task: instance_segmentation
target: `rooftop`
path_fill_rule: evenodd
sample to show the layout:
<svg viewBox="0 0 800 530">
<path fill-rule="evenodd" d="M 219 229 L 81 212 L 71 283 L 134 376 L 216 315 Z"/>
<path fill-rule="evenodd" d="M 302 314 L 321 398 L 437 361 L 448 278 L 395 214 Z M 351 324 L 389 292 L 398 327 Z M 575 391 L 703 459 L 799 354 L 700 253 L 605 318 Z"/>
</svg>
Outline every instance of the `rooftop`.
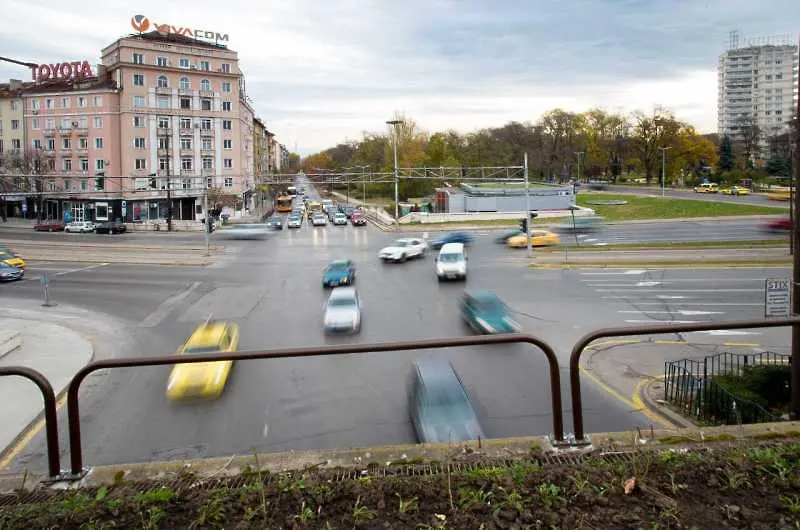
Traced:
<svg viewBox="0 0 800 530">
<path fill-rule="evenodd" d="M 199 47 L 232 51 L 226 45 L 220 44 L 216 44 L 186 36 L 172 33 L 164 34 L 154 30 L 146 33 L 135 33 L 121 38 L 124 39 L 140 39 L 157 42 L 165 42 L 177 44 L 182 44 Z"/>
<path fill-rule="evenodd" d="M 65 80 L 59 79 L 47 81 L 40 83 L 28 83 L 22 94 L 32 94 L 54 92 L 92 90 L 103 89 L 114 90 L 118 88 L 116 81 L 109 79 L 103 79 L 96 77 L 88 77 L 76 80 Z"/>
</svg>

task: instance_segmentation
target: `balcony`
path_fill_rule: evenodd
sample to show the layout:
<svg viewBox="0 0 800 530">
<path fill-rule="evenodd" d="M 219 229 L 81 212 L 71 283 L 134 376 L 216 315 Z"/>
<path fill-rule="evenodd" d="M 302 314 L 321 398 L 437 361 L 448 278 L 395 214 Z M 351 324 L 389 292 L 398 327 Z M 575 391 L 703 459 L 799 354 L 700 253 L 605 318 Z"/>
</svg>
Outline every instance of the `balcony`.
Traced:
<svg viewBox="0 0 800 530">
<path fill-rule="evenodd" d="M 179 96 L 184 96 L 189 97 L 193 96 L 192 89 L 186 88 L 179 88 L 178 91 Z"/>
<path fill-rule="evenodd" d="M 216 152 L 215 149 L 211 148 L 209 149 L 201 148 L 200 152 L 202 156 L 214 156 Z"/>
<path fill-rule="evenodd" d="M 194 154 L 194 149 L 190 147 L 189 148 L 181 147 L 180 150 L 180 155 L 183 156 L 193 156 Z"/>
<path fill-rule="evenodd" d="M 164 156 L 169 156 L 170 152 L 169 153 L 170 149 L 166 148 L 158 148 L 157 151 L 157 156 L 161 157 Z"/>
<path fill-rule="evenodd" d="M 214 175 L 215 172 L 213 168 L 204 168 L 201 170 L 201 174 L 204 176 L 210 176 Z"/>
<path fill-rule="evenodd" d="M 200 90 L 198 95 L 202 98 L 213 98 L 214 96 L 214 92 L 210 90 Z"/>
<path fill-rule="evenodd" d="M 49 157 L 53 157 L 56 155 L 56 151 L 54 150 L 43 150 L 42 153 L 44 156 Z"/>
<path fill-rule="evenodd" d="M 73 130 L 71 126 L 69 127 L 58 127 L 58 132 L 62 135 L 71 135 Z"/>
<path fill-rule="evenodd" d="M 155 90 L 156 95 L 170 95 L 172 94 L 172 90 L 170 88 L 166 87 L 157 87 Z"/>
<path fill-rule="evenodd" d="M 189 128 L 185 128 L 181 127 L 179 131 L 179 134 L 182 135 L 193 135 L 194 131 L 194 129 L 190 127 Z"/>
<path fill-rule="evenodd" d="M 201 137 L 213 137 L 214 135 L 214 129 L 208 129 L 202 128 L 201 127 L 200 132 Z"/>
<path fill-rule="evenodd" d="M 60 150 L 59 148 L 59 153 L 63 156 L 72 156 L 73 153 L 72 148 L 61 148 Z"/>
<path fill-rule="evenodd" d="M 81 147 L 74 149 L 75 154 L 79 155 L 80 156 L 88 156 L 88 147 L 80 148 Z"/>
</svg>

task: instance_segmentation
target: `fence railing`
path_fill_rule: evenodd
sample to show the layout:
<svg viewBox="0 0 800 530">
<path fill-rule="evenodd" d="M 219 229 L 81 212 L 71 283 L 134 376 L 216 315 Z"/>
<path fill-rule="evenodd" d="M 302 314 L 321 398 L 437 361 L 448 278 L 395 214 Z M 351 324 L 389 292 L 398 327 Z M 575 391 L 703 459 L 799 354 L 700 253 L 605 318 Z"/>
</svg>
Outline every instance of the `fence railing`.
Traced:
<svg viewBox="0 0 800 530">
<path fill-rule="evenodd" d="M 779 421 L 781 415 L 770 412 L 757 403 L 734 395 L 714 379 L 720 376 L 743 376 L 749 368 L 766 365 L 791 366 L 791 355 L 770 352 L 763 352 L 744 354 L 724 352 L 700 360 L 684 359 L 665 363 L 665 400 L 675 406 L 683 413 L 704 422 L 729 424 L 757 423 Z"/>
</svg>

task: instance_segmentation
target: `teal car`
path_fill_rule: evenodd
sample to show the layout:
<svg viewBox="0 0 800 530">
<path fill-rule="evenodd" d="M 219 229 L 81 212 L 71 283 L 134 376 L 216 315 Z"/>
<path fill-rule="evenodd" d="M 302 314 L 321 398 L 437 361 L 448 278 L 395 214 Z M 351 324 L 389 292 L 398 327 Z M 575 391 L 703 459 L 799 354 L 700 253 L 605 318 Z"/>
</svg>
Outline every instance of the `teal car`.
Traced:
<svg viewBox="0 0 800 530">
<path fill-rule="evenodd" d="M 521 326 L 513 319 L 509 308 L 499 297 L 489 292 L 479 291 L 481 292 L 465 293 L 460 302 L 461 317 L 473 331 L 482 334 L 517 333 L 522 331 Z"/>
<path fill-rule="evenodd" d="M 328 287 L 347 286 L 352 285 L 355 281 L 355 274 L 356 276 L 355 266 L 351 260 L 338 260 L 333 262 L 324 270 L 322 283 L 323 287 Z"/>
</svg>

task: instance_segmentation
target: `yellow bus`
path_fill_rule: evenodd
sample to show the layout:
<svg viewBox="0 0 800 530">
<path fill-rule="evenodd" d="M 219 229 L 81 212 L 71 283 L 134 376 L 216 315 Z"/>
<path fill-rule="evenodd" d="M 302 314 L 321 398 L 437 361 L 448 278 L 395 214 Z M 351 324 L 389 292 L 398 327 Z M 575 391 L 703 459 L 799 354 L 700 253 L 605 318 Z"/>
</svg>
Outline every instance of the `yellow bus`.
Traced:
<svg viewBox="0 0 800 530">
<path fill-rule="evenodd" d="M 275 211 L 279 213 L 291 213 L 292 209 L 292 197 L 285 194 L 283 194 L 278 196 L 275 200 Z"/>
</svg>

